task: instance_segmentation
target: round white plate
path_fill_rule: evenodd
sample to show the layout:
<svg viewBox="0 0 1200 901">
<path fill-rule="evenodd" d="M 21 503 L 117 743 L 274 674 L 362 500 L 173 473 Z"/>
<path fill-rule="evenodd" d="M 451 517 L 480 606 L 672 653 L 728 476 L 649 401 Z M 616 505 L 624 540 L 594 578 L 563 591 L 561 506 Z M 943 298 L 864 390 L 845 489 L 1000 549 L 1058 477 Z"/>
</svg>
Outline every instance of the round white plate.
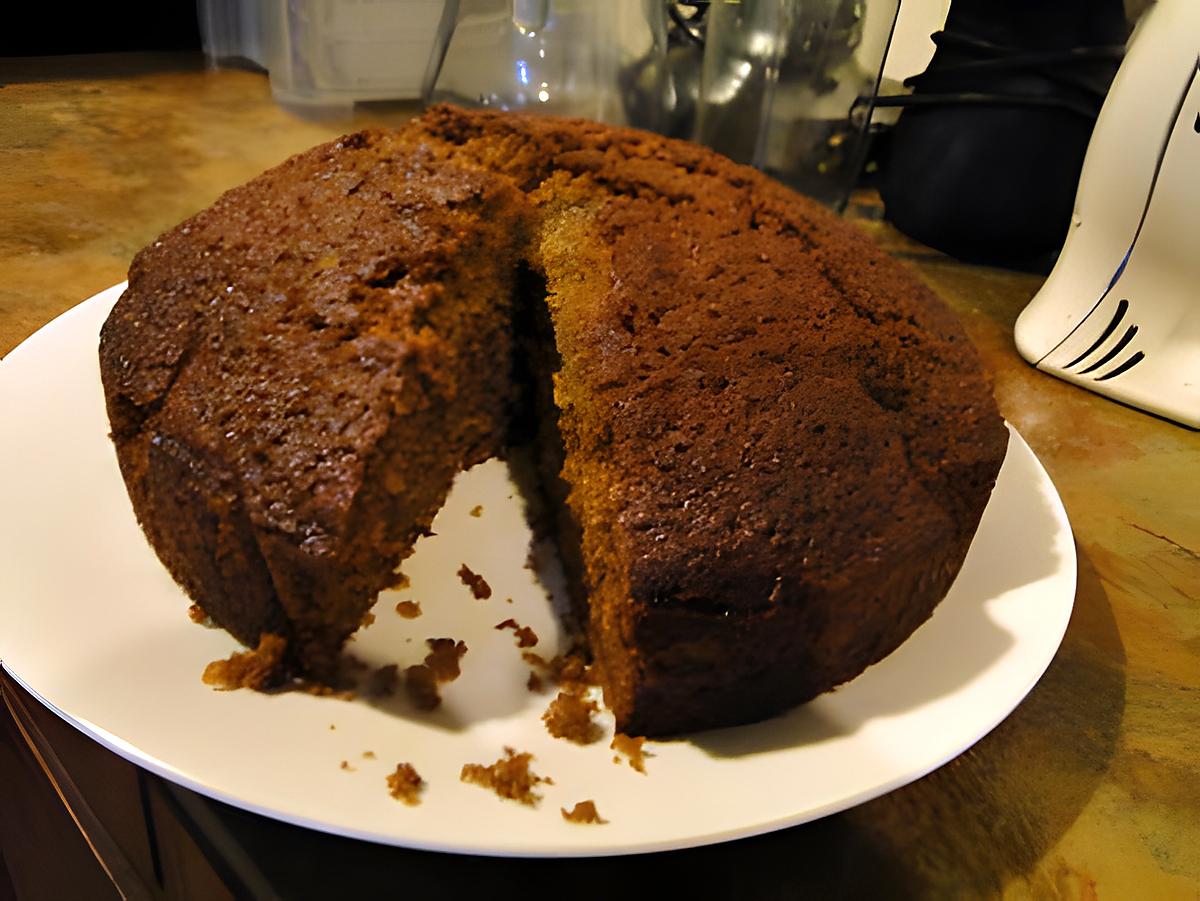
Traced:
<svg viewBox="0 0 1200 901">
<path fill-rule="evenodd" d="M 788 714 L 760 724 L 649 744 L 644 775 L 609 751 L 612 721 L 604 718 L 605 740 L 585 747 L 550 738 L 539 719 L 552 695 L 532 693 L 512 632 L 493 627 L 509 617 L 533 628 L 542 639 L 536 650 L 550 657 L 560 639 L 545 590 L 526 564 L 530 536 L 505 467 L 493 461 L 462 475 L 433 529 L 404 567 L 412 586 L 380 598 L 374 623 L 351 642 L 351 651 L 374 666 L 420 662 L 427 637 L 452 637 L 468 643 L 462 677 L 443 688 L 444 706 L 433 715 L 418 713 L 400 694 L 382 701 L 215 691 L 200 682 L 204 665 L 237 649 L 233 638 L 188 620 L 188 601 L 160 565 L 135 523 L 108 436 L 96 354 L 98 329 L 123 286 L 116 286 L 66 313 L 29 339 L 0 364 L 0 498 L 0 659 L 11 674 L 59 715 L 122 756 L 188 788 L 246 809 L 315 829 L 409 847 L 498 855 L 603 855 L 697 846 L 785 827 L 853 806 L 918 778 L 968 748 L 1009 713 L 1037 681 L 1059 646 L 1073 603 L 1076 566 L 1071 532 L 1058 496 L 1040 464 L 1014 431 L 998 483 L 964 568 L 939 610 L 900 649 L 850 683 Z M 458 779 L 464 762 L 493 763 L 507 746 L 534 754 L 533 771 L 553 779 L 536 809 L 505 800 Z M 408 807 L 389 796 L 384 777 L 401 761 L 411 763 L 428 783 L 421 805 Z M 565 823 L 559 809 L 592 798 L 606 825 Z M 495 590 L 490 600 L 476 600 L 455 575 L 464 562 Z M 402 598 L 420 602 L 423 616 L 404 620 L 393 609 Z"/>
</svg>

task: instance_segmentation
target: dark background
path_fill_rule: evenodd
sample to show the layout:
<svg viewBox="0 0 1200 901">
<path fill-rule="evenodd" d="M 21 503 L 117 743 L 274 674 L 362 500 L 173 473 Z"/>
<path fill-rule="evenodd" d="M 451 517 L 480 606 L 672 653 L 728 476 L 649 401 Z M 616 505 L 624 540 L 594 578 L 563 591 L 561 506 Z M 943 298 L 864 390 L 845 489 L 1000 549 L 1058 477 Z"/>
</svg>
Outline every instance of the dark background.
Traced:
<svg viewBox="0 0 1200 901">
<path fill-rule="evenodd" d="M 69 2 L 64 4 L 35 0 L 35 3 L 21 4 L 20 15 L 12 8 L 4 27 L 0 27 L 0 57 L 9 57 L 129 51 L 150 51 L 198 50 L 201 46 L 195 0 L 120 0 L 112 3 L 96 2 Z"/>
</svg>

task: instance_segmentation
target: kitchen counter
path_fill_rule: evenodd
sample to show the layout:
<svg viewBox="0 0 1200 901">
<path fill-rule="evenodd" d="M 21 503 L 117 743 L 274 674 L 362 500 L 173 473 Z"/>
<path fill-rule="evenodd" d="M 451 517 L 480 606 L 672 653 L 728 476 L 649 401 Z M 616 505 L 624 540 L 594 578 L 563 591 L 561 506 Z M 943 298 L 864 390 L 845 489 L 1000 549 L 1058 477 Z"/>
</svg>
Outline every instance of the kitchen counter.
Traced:
<svg viewBox="0 0 1200 901">
<path fill-rule="evenodd" d="M 1037 687 L 1002 724 L 965 753 L 920 781 L 839 815 L 771 835 L 696 851 L 608 861 L 528 861 L 463 859 L 351 843 L 236 811 L 140 774 L 128 784 L 174 800 L 167 805 L 230 893 L 317 894 L 323 886 L 452 886 L 455 879 L 542 890 L 569 883 L 610 894 L 660 876 L 702 892 L 753 897 L 795 897 L 803 893 L 1025 898 L 1200 898 L 1200 435 L 1041 374 L 1021 361 L 1012 342 L 1013 320 L 1041 284 L 1036 276 L 959 263 L 907 240 L 877 218 L 877 206 L 866 199 L 850 210 L 891 252 L 908 261 L 960 316 L 991 372 L 1001 411 L 1033 447 L 1060 492 L 1075 533 L 1079 564 L 1076 604 L 1062 647 Z M 134 252 L 233 186 L 297 151 L 365 124 L 398 123 L 414 113 L 413 106 L 371 107 L 351 122 L 305 122 L 273 103 L 265 76 L 245 71 L 206 71 L 198 57 L 139 55 L 0 61 L 0 355 L 79 301 L 123 279 Z M 142 872 L 151 896 L 176 896 L 161 865 Z M 355 872 L 339 878 L 336 859 Z M 10 847 L 7 868 L 19 877 Z M 143 796 L 137 809 L 154 812 Z"/>
</svg>

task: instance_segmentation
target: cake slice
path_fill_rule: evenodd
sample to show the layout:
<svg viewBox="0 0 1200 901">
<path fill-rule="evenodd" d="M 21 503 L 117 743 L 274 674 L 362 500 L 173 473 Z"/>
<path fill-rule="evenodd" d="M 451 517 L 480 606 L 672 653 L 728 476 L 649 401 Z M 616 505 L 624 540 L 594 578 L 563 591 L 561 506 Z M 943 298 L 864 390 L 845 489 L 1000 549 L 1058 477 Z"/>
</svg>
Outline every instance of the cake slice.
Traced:
<svg viewBox="0 0 1200 901">
<path fill-rule="evenodd" d="M 524 196 L 503 178 L 421 154 L 401 135 L 379 132 L 352 136 L 301 155 L 230 193 L 141 252 L 131 266 L 129 286 L 101 331 L 101 367 L 117 456 L 140 523 L 168 570 L 213 620 L 253 648 L 266 633 L 286 640 L 287 673 L 328 674 L 340 649 L 440 508 L 456 473 L 502 449 L 512 400 L 510 313 L 516 253 L 523 246 L 528 216 Z"/>
</svg>

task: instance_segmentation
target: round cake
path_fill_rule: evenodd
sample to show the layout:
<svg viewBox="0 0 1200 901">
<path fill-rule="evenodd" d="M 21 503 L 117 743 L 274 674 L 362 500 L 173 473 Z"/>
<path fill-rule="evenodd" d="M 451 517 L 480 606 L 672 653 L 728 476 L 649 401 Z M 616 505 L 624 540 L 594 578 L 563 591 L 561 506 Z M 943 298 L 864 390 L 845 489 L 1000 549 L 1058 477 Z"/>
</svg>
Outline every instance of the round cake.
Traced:
<svg viewBox="0 0 1200 901">
<path fill-rule="evenodd" d="M 138 520 L 166 567 L 207 614 L 246 644 L 282 647 L 274 677 L 324 674 L 442 504 L 456 472 L 520 442 L 536 446 L 543 491 L 555 510 L 559 545 L 618 730 L 658 736 L 758 720 L 829 690 L 889 653 L 929 616 L 960 568 L 1004 455 L 1007 435 L 974 352 L 954 318 L 923 284 L 850 225 L 764 176 L 691 144 L 587 122 L 436 107 L 399 132 L 366 131 L 308 151 L 233 191 L 141 252 L 101 336 L 101 371 L 118 458 Z"/>
</svg>

